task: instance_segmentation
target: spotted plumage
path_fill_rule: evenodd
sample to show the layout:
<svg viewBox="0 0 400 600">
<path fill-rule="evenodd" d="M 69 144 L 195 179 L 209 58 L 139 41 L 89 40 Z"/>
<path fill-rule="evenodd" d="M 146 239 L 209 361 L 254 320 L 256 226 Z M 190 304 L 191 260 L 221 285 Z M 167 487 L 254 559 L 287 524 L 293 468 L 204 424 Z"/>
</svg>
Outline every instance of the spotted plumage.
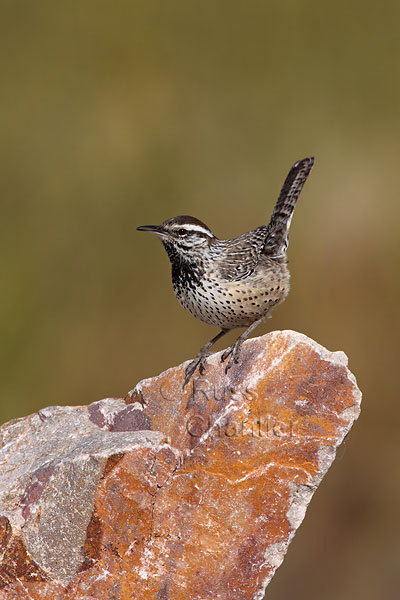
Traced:
<svg viewBox="0 0 400 600">
<path fill-rule="evenodd" d="M 246 327 L 248 328 L 222 356 L 222 361 L 230 357 L 225 370 L 238 360 L 242 343 L 259 323 L 266 318 L 271 310 L 285 299 L 289 291 L 289 274 L 286 257 L 289 229 L 296 202 L 314 163 L 314 158 L 307 158 L 296 163 L 289 172 L 277 201 L 269 223 L 233 239 L 219 240 L 204 223 L 197 219 L 186 215 L 172 218 L 157 226 L 142 226 L 137 229 L 156 233 L 163 243 L 171 262 L 173 288 L 178 301 L 193 315 L 209 325 L 220 326 L 221 332 L 201 349 L 195 360 L 191 362 L 186 370 L 185 384 L 198 367 L 203 373 L 210 346 L 231 329 Z"/>
</svg>

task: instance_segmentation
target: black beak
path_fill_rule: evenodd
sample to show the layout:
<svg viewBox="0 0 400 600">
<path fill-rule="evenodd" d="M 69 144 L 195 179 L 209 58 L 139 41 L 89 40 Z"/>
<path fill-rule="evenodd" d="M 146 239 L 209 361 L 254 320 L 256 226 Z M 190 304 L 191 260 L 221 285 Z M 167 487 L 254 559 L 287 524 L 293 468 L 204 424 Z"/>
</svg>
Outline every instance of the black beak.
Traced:
<svg viewBox="0 0 400 600">
<path fill-rule="evenodd" d="M 143 226 L 137 227 L 137 230 L 140 231 L 146 231 L 156 233 L 162 233 L 162 227 L 159 225 L 147 225 Z"/>
</svg>

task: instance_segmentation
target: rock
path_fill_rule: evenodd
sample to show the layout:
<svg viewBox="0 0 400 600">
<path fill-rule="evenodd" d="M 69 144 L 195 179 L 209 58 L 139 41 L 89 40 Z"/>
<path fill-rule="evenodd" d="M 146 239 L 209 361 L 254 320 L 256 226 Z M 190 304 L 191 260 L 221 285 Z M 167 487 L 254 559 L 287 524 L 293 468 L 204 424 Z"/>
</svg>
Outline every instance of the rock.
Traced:
<svg viewBox="0 0 400 600">
<path fill-rule="evenodd" d="M 211 356 L 205 374 L 182 389 L 185 363 L 140 383 L 123 399 L 108 399 L 83 407 L 50 407 L 28 417 L 7 423 L 1 428 L 0 559 L 0 599 L 76 600 L 199 600 L 262 599 L 267 586 L 302 520 L 312 496 L 334 459 L 337 448 L 359 415 L 361 396 L 342 352 L 331 353 L 300 333 L 284 331 L 249 340 L 244 344 L 240 361 L 225 376 L 219 353 Z"/>
</svg>

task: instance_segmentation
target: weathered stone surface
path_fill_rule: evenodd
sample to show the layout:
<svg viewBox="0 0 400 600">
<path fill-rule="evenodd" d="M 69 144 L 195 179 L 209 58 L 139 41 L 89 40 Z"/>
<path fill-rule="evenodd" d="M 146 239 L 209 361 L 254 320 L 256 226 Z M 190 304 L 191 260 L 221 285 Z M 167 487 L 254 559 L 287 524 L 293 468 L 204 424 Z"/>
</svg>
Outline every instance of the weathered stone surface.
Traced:
<svg viewBox="0 0 400 600">
<path fill-rule="evenodd" d="M 182 390 L 185 364 L 138 384 L 124 399 L 106 399 L 86 407 L 50 407 L 28 417 L 6 424 L 1 428 L 0 453 L 0 599 L 159 600 L 261 600 L 269 580 L 280 563 L 315 491 L 334 458 L 336 450 L 358 415 L 361 396 L 342 352 L 331 353 L 301 334 L 285 330 L 245 342 L 240 362 L 225 375 L 217 353 L 210 357 L 206 373 Z"/>
</svg>

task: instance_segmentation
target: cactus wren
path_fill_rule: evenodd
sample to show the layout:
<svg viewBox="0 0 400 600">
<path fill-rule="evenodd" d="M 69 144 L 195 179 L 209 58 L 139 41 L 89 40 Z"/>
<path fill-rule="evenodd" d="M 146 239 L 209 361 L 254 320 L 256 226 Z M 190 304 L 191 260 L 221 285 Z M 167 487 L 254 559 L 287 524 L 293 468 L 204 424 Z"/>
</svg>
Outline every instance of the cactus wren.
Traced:
<svg viewBox="0 0 400 600">
<path fill-rule="evenodd" d="M 233 239 L 219 240 L 203 222 L 190 216 L 180 216 L 172 218 L 157 226 L 140 226 L 137 230 L 153 232 L 158 235 L 166 250 L 172 265 L 172 281 L 175 294 L 180 303 L 193 315 L 208 324 L 221 327 L 221 331 L 209 342 L 201 348 L 197 356 L 186 368 L 184 385 L 186 385 L 197 368 L 203 375 L 206 358 L 212 345 L 230 330 L 241 327 L 247 328 L 222 355 L 221 360 L 229 359 L 226 365 L 225 372 L 238 362 L 242 343 L 267 316 L 273 308 L 285 299 L 289 291 L 289 274 L 286 257 L 289 229 L 296 202 L 314 163 L 314 158 L 306 158 L 295 163 L 286 178 L 269 223 Z"/>
</svg>

